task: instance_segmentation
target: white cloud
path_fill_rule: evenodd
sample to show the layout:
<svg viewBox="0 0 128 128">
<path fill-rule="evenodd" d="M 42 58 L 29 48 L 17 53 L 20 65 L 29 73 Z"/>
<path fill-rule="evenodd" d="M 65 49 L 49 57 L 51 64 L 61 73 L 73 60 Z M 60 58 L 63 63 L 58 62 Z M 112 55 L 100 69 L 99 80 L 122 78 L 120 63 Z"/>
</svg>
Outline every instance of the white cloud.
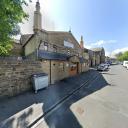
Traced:
<svg viewBox="0 0 128 128">
<path fill-rule="evenodd" d="M 116 54 L 120 52 L 125 53 L 123 52 L 128 51 L 128 47 L 124 47 L 126 48 L 122 48 L 114 50 L 111 54 L 112 57 L 115 57 Z"/>
<path fill-rule="evenodd" d="M 116 43 L 118 41 L 116 40 L 100 40 L 95 43 L 90 44 L 93 46 L 100 46 L 106 44 Z"/>
<path fill-rule="evenodd" d="M 93 47 L 90 45 L 88 45 L 89 43 L 85 41 L 84 42 L 84 48 L 91 49 Z"/>
<path fill-rule="evenodd" d="M 116 53 L 128 51 L 128 47 L 124 47 L 126 48 L 117 49 L 112 52 L 113 53 L 118 54 Z"/>
<path fill-rule="evenodd" d="M 97 41 L 94 43 L 89 42 L 91 41 L 85 42 L 85 43 L 84 47 L 90 49 L 96 47 L 101 47 L 105 44 L 109 44 L 116 43 L 118 41 L 116 40 L 101 40 Z M 106 51 L 106 55 L 109 56 L 110 56 L 110 52 Z"/>
<path fill-rule="evenodd" d="M 97 41 L 95 43 L 91 43 L 91 41 L 85 42 L 85 43 L 84 47 L 90 49 L 96 47 L 103 47 L 104 44 L 109 44 L 116 43 L 118 41 L 116 40 L 101 40 Z M 110 52 L 106 52 L 106 55 L 110 55 Z"/>
<path fill-rule="evenodd" d="M 113 58 L 116 58 L 116 56 L 114 56 L 120 52 L 125 53 L 123 52 L 128 51 L 128 47 L 126 47 L 124 48 L 117 49 L 111 52 L 107 51 L 105 51 L 105 55 Z"/>
<path fill-rule="evenodd" d="M 48 30 L 54 30 L 55 28 L 55 24 L 53 20 L 52 21 L 51 10 L 52 12 L 51 7 L 52 5 L 50 4 L 50 0 L 42 0 L 42 1 L 40 0 L 41 11 L 40 9 L 42 16 L 42 28 Z M 32 33 L 33 31 L 33 18 L 35 9 L 35 5 L 37 0 L 32 0 L 31 4 L 30 2 L 28 6 L 23 6 L 24 11 L 29 14 L 29 17 L 27 21 L 23 21 L 25 22 L 20 24 L 21 29 L 21 33 L 25 34 Z"/>
<path fill-rule="evenodd" d="M 109 56 L 110 58 L 111 54 L 109 51 L 108 51 L 105 51 L 105 56 Z"/>
</svg>

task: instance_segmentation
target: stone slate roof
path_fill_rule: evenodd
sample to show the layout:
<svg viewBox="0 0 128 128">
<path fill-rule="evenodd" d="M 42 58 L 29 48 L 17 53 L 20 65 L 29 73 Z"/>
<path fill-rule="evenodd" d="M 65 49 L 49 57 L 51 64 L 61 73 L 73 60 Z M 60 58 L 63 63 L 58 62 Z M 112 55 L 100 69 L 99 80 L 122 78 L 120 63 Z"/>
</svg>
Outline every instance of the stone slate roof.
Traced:
<svg viewBox="0 0 128 128">
<path fill-rule="evenodd" d="M 100 48 L 92 48 L 91 50 L 95 52 L 99 52 L 105 49 L 102 47 L 98 47 Z"/>
<path fill-rule="evenodd" d="M 20 42 L 23 47 L 32 36 L 34 34 L 24 34 L 26 35 L 21 35 L 21 37 Z"/>
<path fill-rule="evenodd" d="M 69 59 L 71 57 L 73 57 L 65 54 L 60 53 L 52 52 L 41 50 L 40 51 L 39 49 L 38 54 L 39 59 L 43 59 L 52 60 L 56 60 L 65 61 Z M 85 63 L 86 60 L 82 57 L 79 57 L 80 63 Z"/>
<path fill-rule="evenodd" d="M 49 35 L 54 35 L 60 37 L 67 37 L 69 39 L 73 40 L 74 43 L 80 48 L 81 48 L 79 43 L 71 32 L 61 31 L 47 31 L 48 35 L 51 36 Z"/>
<path fill-rule="evenodd" d="M 75 44 L 78 45 L 79 48 L 81 48 L 79 43 L 71 32 L 61 31 L 47 31 L 43 29 L 40 31 L 43 33 L 47 33 L 49 36 L 52 35 L 50 36 L 55 35 L 59 37 L 63 37 L 61 36 L 67 37 L 71 39 L 73 39 Z M 32 40 L 30 39 L 36 34 L 24 34 L 26 35 L 21 35 L 21 37 L 20 42 L 23 47 L 25 45 L 30 41 L 28 40 Z M 54 40 L 53 37 L 52 39 Z"/>
<path fill-rule="evenodd" d="M 39 59 L 43 59 L 52 60 L 58 60 L 65 61 L 70 57 L 68 55 L 60 53 L 52 52 L 40 50 L 39 49 L 38 54 Z"/>
</svg>

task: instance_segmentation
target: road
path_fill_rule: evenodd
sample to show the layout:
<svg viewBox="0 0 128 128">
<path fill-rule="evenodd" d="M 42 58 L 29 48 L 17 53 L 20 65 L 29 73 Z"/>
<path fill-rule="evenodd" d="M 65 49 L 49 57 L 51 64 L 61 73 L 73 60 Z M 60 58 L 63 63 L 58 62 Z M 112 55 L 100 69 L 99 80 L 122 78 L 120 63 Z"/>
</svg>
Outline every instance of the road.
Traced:
<svg viewBox="0 0 128 128">
<path fill-rule="evenodd" d="M 90 82 L 88 86 L 83 87 L 64 102 L 62 103 L 38 122 L 34 127 L 39 128 L 128 128 L 128 70 L 126 69 L 121 65 L 114 65 L 110 67 L 109 71 L 105 72 L 99 73 L 98 77 L 93 81 Z"/>
</svg>

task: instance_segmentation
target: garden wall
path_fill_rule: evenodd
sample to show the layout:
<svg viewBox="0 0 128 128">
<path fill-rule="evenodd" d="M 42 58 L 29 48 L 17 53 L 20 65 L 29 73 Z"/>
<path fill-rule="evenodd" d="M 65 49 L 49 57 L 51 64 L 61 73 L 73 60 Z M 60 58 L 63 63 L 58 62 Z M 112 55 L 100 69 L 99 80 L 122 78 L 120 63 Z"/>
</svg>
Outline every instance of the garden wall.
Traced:
<svg viewBox="0 0 128 128">
<path fill-rule="evenodd" d="M 21 61 L 15 60 L 8 60 L 0 59 L 0 99 L 5 97 L 9 97 L 14 96 L 21 93 L 32 89 L 32 85 L 30 81 L 31 75 L 35 73 L 39 73 L 43 71 L 42 70 L 40 62 L 36 61 L 28 60 Z"/>
</svg>

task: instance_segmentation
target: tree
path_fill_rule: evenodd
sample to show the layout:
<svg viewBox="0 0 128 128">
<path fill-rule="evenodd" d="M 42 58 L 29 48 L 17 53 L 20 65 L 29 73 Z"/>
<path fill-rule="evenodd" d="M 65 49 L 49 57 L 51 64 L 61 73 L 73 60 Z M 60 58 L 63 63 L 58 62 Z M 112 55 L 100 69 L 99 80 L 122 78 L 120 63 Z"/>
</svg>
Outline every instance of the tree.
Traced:
<svg viewBox="0 0 128 128">
<path fill-rule="evenodd" d="M 115 55 L 117 59 L 117 60 L 122 61 L 123 61 L 122 58 L 123 54 L 124 53 L 120 52 Z"/>
<path fill-rule="evenodd" d="M 128 60 L 128 51 L 124 52 L 123 56 L 123 60 Z"/>
<path fill-rule="evenodd" d="M 0 56 L 6 55 L 10 55 L 9 54 L 12 48 L 13 43 L 12 45 L 13 40 L 12 42 L 12 36 L 19 34 L 20 30 L 18 26 L 18 24 L 22 22 L 24 20 L 22 19 L 27 19 L 28 17 L 28 16 L 24 11 L 22 7 L 24 5 L 28 6 L 27 5 L 27 4 L 25 0 L 0 0 Z"/>
<path fill-rule="evenodd" d="M 120 61 L 128 60 L 128 51 L 127 51 L 123 53 L 120 53 L 116 54 L 117 59 Z"/>
</svg>

